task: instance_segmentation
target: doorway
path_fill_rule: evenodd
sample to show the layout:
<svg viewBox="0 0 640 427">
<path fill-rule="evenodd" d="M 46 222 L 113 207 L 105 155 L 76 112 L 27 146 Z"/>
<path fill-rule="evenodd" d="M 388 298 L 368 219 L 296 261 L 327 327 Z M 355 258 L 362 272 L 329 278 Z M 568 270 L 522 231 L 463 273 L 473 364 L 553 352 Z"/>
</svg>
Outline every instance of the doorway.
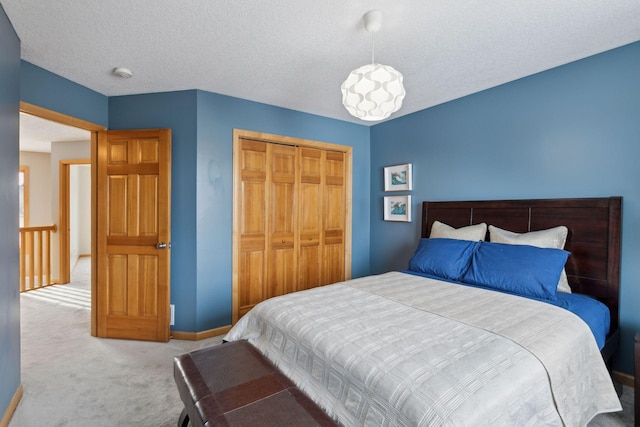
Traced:
<svg viewBox="0 0 640 427">
<path fill-rule="evenodd" d="M 68 283 L 71 279 L 71 272 L 81 257 L 91 257 L 91 164 L 90 159 L 85 160 L 60 160 L 59 173 L 59 233 L 60 283 Z"/>
<path fill-rule="evenodd" d="M 21 101 L 20 106 L 20 111 L 25 114 L 59 124 L 89 132 L 90 145 L 88 156 L 82 154 L 80 163 L 75 159 L 71 158 L 71 161 L 60 163 L 59 159 L 51 162 L 52 167 L 51 176 L 58 177 L 65 168 L 69 167 L 73 164 L 95 164 L 96 149 L 97 141 L 97 132 L 106 130 L 106 127 L 89 122 L 27 103 Z M 91 335 L 96 336 L 96 301 L 95 297 L 96 285 L 95 241 L 94 237 L 96 208 L 95 207 L 95 194 L 91 191 L 90 202 L 90 224 L 91 236 L 90 240 L 91 268 L 90 274 L 91 280 Z M 52 208 L 51 219 L 59 219 L 64 213 L 63 204 L 59 203 L 59 197 L 52 197 L 51 204 Z M 90 188 L 95 188 L 95 168 L 90 168 Z M 53 262 L 57 269 L 59 270 L 60 262 L 56 254 L 56 258 Z M 59 183 L 57 191 L 51 191 L 59 194 L 61 185 Z M 70 260 L 64 264 L 70 267 Z M 59 247 L 59 241 L 54 243 Z M 63 233 L 57 233 L 59 237 Z M 56 251 L 57 255 L 61 251 Z"/>
</svg>

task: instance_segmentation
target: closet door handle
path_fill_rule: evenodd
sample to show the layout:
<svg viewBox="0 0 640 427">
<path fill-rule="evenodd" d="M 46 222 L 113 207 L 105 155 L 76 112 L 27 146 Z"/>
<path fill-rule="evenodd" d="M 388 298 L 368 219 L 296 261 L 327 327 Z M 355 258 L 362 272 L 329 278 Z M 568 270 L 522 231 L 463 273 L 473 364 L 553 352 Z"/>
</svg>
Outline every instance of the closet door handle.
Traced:
<svg viewBox="0 0 640 427">
<path fill-rule="evenodd" d="M 156 246 L 157 249 L 166 249 L 167 247 L 167 243 L 163 242 L 159 242 L 161 243 L 157 243 Z"/>
</svg>

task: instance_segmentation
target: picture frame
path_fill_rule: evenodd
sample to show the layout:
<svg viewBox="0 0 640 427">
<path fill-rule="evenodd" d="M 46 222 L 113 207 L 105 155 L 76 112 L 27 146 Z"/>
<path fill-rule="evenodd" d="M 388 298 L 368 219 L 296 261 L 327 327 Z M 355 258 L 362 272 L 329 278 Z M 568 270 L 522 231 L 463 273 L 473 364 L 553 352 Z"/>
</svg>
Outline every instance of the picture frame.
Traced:
<svg viewBox="0 0 640 427">
<path fill-rule="evenodd" d="M 412 190 L 412 164 L 410 163 L 384 167 L 384 185 L 385 191 L 408 191 Z"/>
<path fill-rule="evenodd" d="M 411 222 L 411 195 L 404 195 L 400 196 L 384 196 L 384 220 L 388 221 Z"/>
</svg>

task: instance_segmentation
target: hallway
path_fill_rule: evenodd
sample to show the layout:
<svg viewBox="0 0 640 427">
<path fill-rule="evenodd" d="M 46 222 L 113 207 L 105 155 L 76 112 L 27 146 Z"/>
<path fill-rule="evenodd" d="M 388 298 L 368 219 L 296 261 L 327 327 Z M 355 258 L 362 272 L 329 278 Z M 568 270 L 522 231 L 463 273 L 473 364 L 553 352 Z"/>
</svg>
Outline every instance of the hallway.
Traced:
<svg viewBox="0 0 640 427">
<path fill-rule="evenodd" d="M 31 299 L 45 301 L 66 307 L 79 308 L 91 310 L 91 292 L 90 288 L 91 284 L 91 257 L 80 257 L 72 273 L 70 283 L 63 285 L 56 285 L 50 286 L 34 291 L 27 292 L 22 294 L 22 301 L 26 299 Z M 24 333 L 25 327 L 24 322 L 28 320 L 23 317 L 22 320 Z M 89 321 L 89 316 L 86 320 Z"/>
</svg>

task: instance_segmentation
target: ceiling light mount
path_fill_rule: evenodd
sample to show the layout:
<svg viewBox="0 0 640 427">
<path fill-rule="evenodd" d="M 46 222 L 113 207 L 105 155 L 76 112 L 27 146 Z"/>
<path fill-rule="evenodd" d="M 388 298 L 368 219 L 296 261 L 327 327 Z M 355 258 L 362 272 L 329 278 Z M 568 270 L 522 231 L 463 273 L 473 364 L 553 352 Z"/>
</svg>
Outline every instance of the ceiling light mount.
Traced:
<svg viewBox="0 0 640 427">
<path fill-rule="evenodd" d="M 112 72 L 114 75 L 123 79 L 127 79 L 133 77 L 133 74 L 131 70 L 127 68 L 121 67 L 117 67 L 112 70 Z"/>
<path fill-rule="evenodd" d="M 368 12 L 363 16 L 364 25 L 366 30 L 371 33 L 375 33 L 379 31 L 382 25 L 382 18 L 383 16 L 381 11 L 377 10 L 372 10 Z"/>
<path fill-rule="evenodd" d="M 374 63 L 374 56 L 375 50 L 373 40 L 373 34 L 380 30 L 382 23 L 382 12 L 378 10 L 373 10 L 368 12 L 363 16 L 364 26 L 367 31 L 372 34 L 372 63 L 353 70 L 341 86 L 343 96 L 342 103 L 351 115 L 366 121 L 376 121 L 386 119 L 394 112 L 400 109 L 406 93 L 403 84 L 403 75 L 391 66 Z"/>
</svg>

